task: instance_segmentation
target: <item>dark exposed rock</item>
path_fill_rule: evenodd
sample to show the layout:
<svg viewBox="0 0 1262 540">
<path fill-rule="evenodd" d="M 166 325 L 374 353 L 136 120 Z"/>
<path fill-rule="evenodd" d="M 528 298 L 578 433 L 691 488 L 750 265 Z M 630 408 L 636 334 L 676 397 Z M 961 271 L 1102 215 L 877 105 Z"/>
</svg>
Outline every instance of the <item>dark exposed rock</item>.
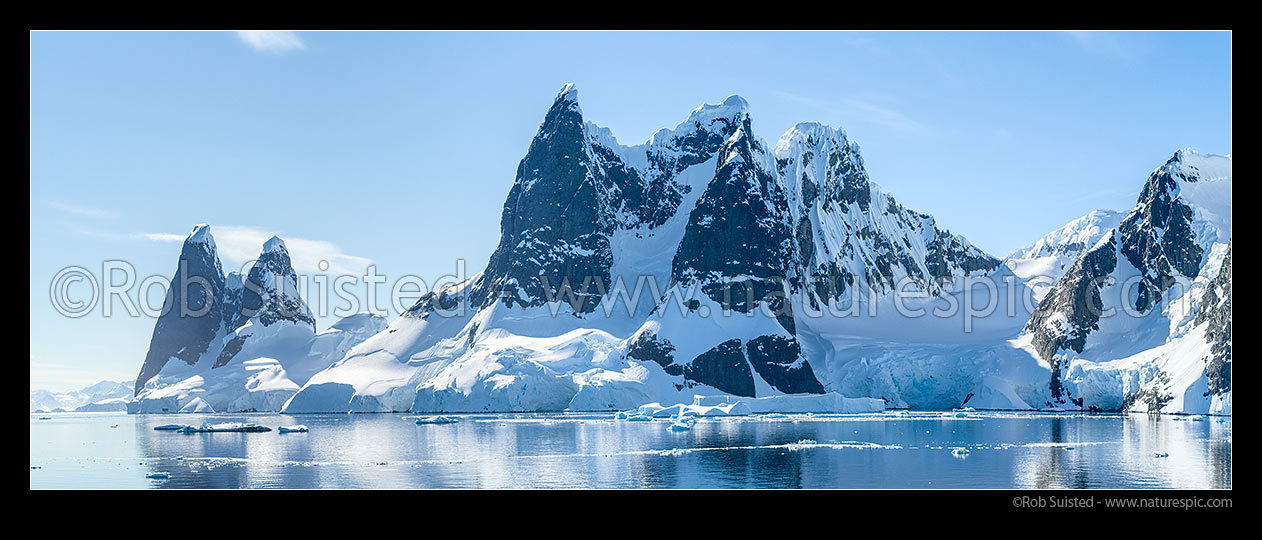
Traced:
<svg viewBox="0 0 1262 540">
<path fill-rule="evenodd" d="M 1033 333 L 1033 344 L 1038 353 L 1046 360 L 1054 364 L 1051 385 L 1053 397 L 1060 398 L 1059 366 L 1054 357 L 1057 350 L 1070 349 L 1080 353 L 1083 349 L 1088 332 L 1097 329 L 1099 319 L 1104 309 L 1100 291 L 1109 275 L 1113 272 L 1117 265 L 1116 246 L 1116 234 L 1111 234 L 1108 240 L 1099 244 L 1081 257 L 1036 308 L 1027 326 Z M 1066 321 L 1060 324 L 1056 321 L 1065 316 Z"/>
<path fill-rule="evenodd" d="M 1211 354 L 1205 359 L 1209 388 L 1206 395 L 1221 395 L 1231 391 L 1231 314 L 1231 245 L 1230 242 L 1218 275 L 1209 284 L 1201 300 L 1201 309 L 1195 320 L 1195 325 L 1208 324 L 1204 334 L 1211 346 Z"/>
<path fill-rule="evenodd" d="M 543 305 L 549 297 L 560 299 L 563 287 L 575 288 L 587 278 L 609 279 L 609 267 L 613 263 L 607 236 L 613 225 L 602 212 L 603 193 L 598 193 L 598 181 L 593 174 L 594 165 L 587 151 L 582 115 L 571 89 L 567 87 L 556 99 L 517 170 L 517 176 L 505 203 L 501 220 L 501 242 L 491 258 L 481 280 L 475 284 L 471 294 L 475 306 L 485 306 L 498 299 L 509 307 L 520 304 L 531 306 Z M 600 300 L 596 291 L 577 292 L 580 313 L 593 311 Z M 546 291 L 538 276 L 546 276 L 551 283 Z"/>
<path fill-rule="evenodd" d="M 765 335 L 749 341 L 746 345 L 747 356 L 750 364 L 761 377 L 777 390 L 787 393 L 824 393 L 824 388 L 817 379 L 808 361 L 801 357 L 801 349 L 795 338 Z"/>
<path fill-rule="evenodd" d="M 1181 278 L 1195 278 L 1199 272 L 1203 251 L 1192 232 L 1193 210 L 1176 196 L 1179 191 L 1178 180 L 1196 182 L 1198 178 L 1178 176 L 1182 152 L 1177 154 L 1149 176 L 1133 210 L 1122 220 L 1108 241 L 1108 253 L 1099 245 L 1085 253 L 1051 290 L 1037 308 L 1026 328 L 1034 332 L 1034 343 L 1040 355 L 1049 362 L 1057 351 L 1065 348 L 1081 352 L 1090 333 L 1098 329 L 1097 322 L 1103 306 L 1099 296 L 1100 282 L 1117 267 L 1116 252 L 1120 252 L 1142 277 L 1135 290 L 1133 310 L 1144 314 L 1154 309 L 1162 294 Z M 1067 329 L 1059 327 L 1053 322 L 1058 312 L 1068 320 Z"/>
<path fill-rule="evenodd" d="M 953 270 L 958 268 L 971 275 L 980 272 L 989 272 L 995 270 L 1000 264 L 999 260 L 979 251 L 967 249 L 958 237 L 943 229 L 937 229 L 937 234 L 932 242 L 928 246 L 925 260 L 925 264 L 929 271 L 930 278 L 937 280 L 950 279 L 954 274 Z M 904 264 L 910 266 L 906 261 Z"/>
<path fill-rule="evenodd" d="M 251 268 L 243 286 L 241 294 L 241 311 L 231 328 L 239 327 L 254 316 L 266 327 L 281 321 L 289 321 L 309 325 L 314 331 L 315 323 L 314 318 L 305 304 L 296 292 L 297 276 L 291 264 L 290 256 L 283 242 L 278 237 L 272 237 L 265 245 L 264 250 Z"/>
<path fill-rule="evenodd" d="M 1154 380 L 1135 393 L 1124 397 L 1121 410 L 1129 410 L 1137 403 L 1143 403 L 1147 412 L 1155 413 L 1160 411 L 1167 403 L 1173 399 L 1173 395 L 1170 391 L 1171 378 L 1168 372 L 1160 371 Z"/>
<path fill-rule="evenodd" d="M 628 347 L 627 356 L 640 361 L 651 361 L 663 367 L 667 374 L 675 376 L 684 375 L 683 367 L 675 363 L 673 355 L 675 348 L 668 340 L 658 337 L 655 333 L 645 332 L 636 338 Z"/>
<path fill-rule="evenodd" d="M 135 383 L 136 393 L 174 357 L 192 366 L 206 352 L 222 326 L 224 317 L 222 303 L 218 300 L 224 297 L 225 281 L 213 239 L 207 225 L 199 225 L 184 242 L 174 276 L 168 289 L 163 311 L 155 325 L 148 352 Z"/>
<path fill-rule="evenodd" d="M 697 384 L 705 384 L 732 395 L 746 397 L 755 397 L 755 386 L 750 366 L 742 351 L 740 339 L 730 339 L 699 355 L 684 367 L 684 375 L 687 386 L 691 387 Z"/>
<path fill-rule="evenodd" d="M 749 117 L 745 114 L 739 131 L 725 142 L 719 153 L 716 175 L 694 207 L 672 264 L 672 281 L 678 283 L 701 282 L 704 294 L 727 308 L 746 313 L 773 291 L 783 291 L 792 244 L 792 238 L 784 189 L 773 173 L 761 166 L 766 150 L 753 135 Z M 734 283 L 725 282 L 725 278 L 748 278 Z"/>
</svg>

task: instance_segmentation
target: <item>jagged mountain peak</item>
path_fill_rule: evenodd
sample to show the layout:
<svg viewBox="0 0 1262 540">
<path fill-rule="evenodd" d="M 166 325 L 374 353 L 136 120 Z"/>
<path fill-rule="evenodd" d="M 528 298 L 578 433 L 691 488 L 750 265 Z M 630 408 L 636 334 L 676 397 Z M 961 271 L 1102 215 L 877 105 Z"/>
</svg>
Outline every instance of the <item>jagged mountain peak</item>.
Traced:
<svg viewBox="0 0 1262 540">
<path fill-rule="evenodd" d="M 1224 155 L 1201 153 L 1191 148 L 1184 148 L 1176 151 L 1172 157 L 1156 171 L 1165 171 L 1175 176 L 1191 181 L 1210 181 L 1230 179 L 1231 175 L 1231 155 Z"/>
<path fill-rule="evenodd" d="M 1093 247 L 1104 233 L 1116 226 L 1126 216 L 1127 212 L 1104 209 L 1096 209 L 1067 223 L 1061 227 L 1046 234 L 1035 242 L 1017 249 L 1008 255 L 1008 259 L 1023 259 L 1072 253 L 1075 257 L 1084 250 Z"/>
<path fill-rule="evenodd" d="M 679 147 L 681 140 L 685 142 L 695 137 L 697 132 L 706 132 L 721 133 L 725 140 L 742 119 L 750 116 L 750 104 L 739 95 L 732 94 L 719 104 L 704 104 L 693 110 L 685 120 L 673 128 L 662 128 L 651 137 L 647 144 L 653 146 Z"/>
<path fill-rule="evenodd" d="M 830 126 L 817 122 L 800 122 L 781 135 L 774 150 L 775 154 L 779 156 L 792 152 L 794 143 L 814 145 L 822 141 L 836 141 L 840 146 L 853 145 L 857 152 L 858 146 L 849 141 L 847 135 L 843 129 Z"/>
<path fill-rule="evenodd" d="M 287 247 L 284 241 L 279 236 L 273 236 L 263 244 L 263 253 L 283 252 L 288 253 Z"/>
<path fill-rule="evenodd" d="M 572 102 L 577 103 L 578 97 L 578 91 L 576 87 L 573 83 L 565 83 L 559 92 L 555 100 L 556 101 Z"/>
<path fill-rule="evenodd" d="M 185 241 L 192 243 L 207 243 L 214 247 L 214 239 L 210 232 L 210 224 L 203 223 L 195 225 L 195 226 Z"/>
</svg>

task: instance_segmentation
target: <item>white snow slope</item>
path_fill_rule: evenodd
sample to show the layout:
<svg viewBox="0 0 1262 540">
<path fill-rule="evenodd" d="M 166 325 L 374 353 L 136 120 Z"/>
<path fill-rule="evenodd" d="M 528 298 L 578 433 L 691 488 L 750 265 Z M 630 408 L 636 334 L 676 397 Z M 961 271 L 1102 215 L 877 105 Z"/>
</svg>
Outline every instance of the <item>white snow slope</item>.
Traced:
<svg viewBox="0 0 1262 540">
<path fill-rule="evenodd" d="M 1080 256 L 1120 223 L 1127 213 L 1110 210 L 1096 209 L 1047 234 L 1034 243 L 1016 250 L 1005 259 L 1004 263 L 1012 272 L 1026 281 L 1026 285 L 1033 290 L 1036 300 L 1041 300 L 1059 279 Z"/>
<path fill-rule="evenodd" d="M 992 301 L 1032 294 L 1012 272 L 959 237 L 937 227 L 932 217 L 901 207 L 875 185 L 868 185 L 856 148 L 842 132 L 817 124 L 800 124 L 784 136 L 774 150 L 759 139 L 756 146 L 768 151 L 754 166 L 786 185 L 788 219 L 811 222 L 813 247 L 795 250 L 797 268 L 834 268 L 853 279 L 840 296 L 826 299 L 814 293 L 793 292 L 791 299 L 803 360 L 808 360 L 824 389 L 851 398 L 873 397 L 895 407 L 946 408 L 958 406 L 1033 409 L 1046 400 L 1048 368 L 1016 341 L 1030 312 L 1022 307 L 1008 314 L 1002 306 L 979 317 L 966 317 L 961 302 L 983 307 Z M 671 404 L 692 403 L 696 395 L 721 395 L 727 392 L 704 385 L 682 386 L 657 363 L 627 358 L 628 344 L 646 330 L 669 338 L 677 358 L 687 359 L 734 336 L 789 335 L 776 319 L 762 314 L 701 317 L 668 300 L 687 284 L 667 285 L 673 258 L 698 199 L 722 164 L 714 157 L 681 170 L 674 179 L 690 188 L 662 225 L 650 226 L 626 220 L 610 236 L 613 278 L 623 277 L 627 294 L 635 289 L 638 276 L 652 276 L 637 304 L 608 294 L 595 313 L 576 313 L 568 303 L 507 307 L 499 301 L 480 309 L 468 301 L 479 275 L 438 295 L 454 303 L 449 317 L 425 310 L 395 319 L 389 328 L 351 349 L 345 358 L 312 378 L 283 408 L 285 413 L 414 411 L 433 412 L 624 410 L 648 403 Z M 748 103 L 734 95 L 719 105 L 703 105 L 675 129 L 658 131 L 645 145 L 619 146 L 608 130 L 586 123 L 586 153 L 604 147 L 632 168 L 651 169 L 655 156 L 675 156 L 687 141 L 716 126 L 737 125 L 748 115 Z M 936 309 L 953 314 L 946 317 L 903 315 L 893 300 L 893 286 L 901 280 L 921 296 L 905 303 L 912 311 Z M 756 395 L 760 398 L 784 394 L 755 374 Z M 653 306 L 666 297 L 663 310 L 627 312 L 626 305 Z M 568 86 L 558 98 L 577 108 L 574 90 Z M 701 294 L 701 310 L 719 311 L 720 307 Z M 857 315 L 832 315 L 850 305 L 862 306 Z M 793 171 L 777 171 L 779 164 L 789 162 Z M 803 175 L 810 178 L 814 188 L 804 188 Z M 815 197 L 803 194 L 804 189 L 820 191 Z"/>
<path fill-rule="evenodd" d="M 234 328 L 224 327 L 215 335 L 206 351 L 191 364 L 172 357 L 155 376 L 148 380 L 127 405 L 128 412 L 137 413 L 277 411 L 313 375 L 341 359 L 350 348 L 385 328 L 385 318 L 372 314 L 356 314 L 345 318 L 319 334 L 315 333 L 309 309 L 298 295 L 296 278 L 289 266 L 287 249 L 281 239 L 274 237 L 266 243 L 251 277 L 259 284 L 261 305 L 257 312 Z M 283 305 L 292 308 L 295 320 L 281 318 L 276 310 Z M 209 227 L 200 226 L 193 234 L 210 237 Z M 240 290 L 241 281 L 228 279 L 228 287 Z M 214 241 L 205 243 L 213 251 Z"/>
</svg>

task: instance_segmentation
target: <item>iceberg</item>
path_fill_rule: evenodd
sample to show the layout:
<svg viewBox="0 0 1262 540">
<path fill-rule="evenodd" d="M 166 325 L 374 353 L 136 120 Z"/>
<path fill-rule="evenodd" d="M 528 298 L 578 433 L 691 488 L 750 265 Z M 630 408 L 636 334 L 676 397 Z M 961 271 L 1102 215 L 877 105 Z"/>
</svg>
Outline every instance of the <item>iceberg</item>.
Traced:
<svg viewBox="0 0 1262 540">
<path fill-rule="evenodd" d="M 459 421 L 458 417 L 442 416 L 433 416 L 431 417 L 421 417 L 416 419 L 415 423 L 419 425 L 426 424 L 447 424 L 458 423 Z"/>
<path fill-rule="evenodd" d="M 278 426 L 278 433 L 304 433 L 309 431 L 306 425 L 293 425 L 291 426 Z"/>
<path fill-rule="evenodd" d="M 963 458 L 968 456 L 971 452 L 966 448 L 958 447 L 951 450 L 951 455 L 958 458 Z"/>
<path fill-rule="evenodd" d="M 221 432 L 270 432 L 271 428 L 255 424 L 251 424 L 238 422 L 228 422 L 230 423 L 212 424 L 204 423 L 199 426 L 183 426 L 178 430 L 183 433 L 198 433 Z"/>
<path fill-rule="evenodd" d="M 669 426 L 668 430 L 677 432 L 690 430 L 697 421 L 697 419 L 693 416 L 681 416 L 676 418 L 674 422 Z"/>
<path fill-rule="evenodd" d="M 707 417 L 714 416 L 742 416 L 760 414 L 767 418 L 783 417 L 787 413 L 806 414 L 879 413 L 885 410 L 884 400 L 873 398 L 848 398 L 836 393 L 805 395 L 787 395 L 753 398 L 725 395 L 707 396 L 695 395 L 691 405 L 681 404 L 664 406 L 659 403 L 651 403 L 640 406 L 636 411 L 627 413 L 660 418 L 691 416 Z"/>
</svg>

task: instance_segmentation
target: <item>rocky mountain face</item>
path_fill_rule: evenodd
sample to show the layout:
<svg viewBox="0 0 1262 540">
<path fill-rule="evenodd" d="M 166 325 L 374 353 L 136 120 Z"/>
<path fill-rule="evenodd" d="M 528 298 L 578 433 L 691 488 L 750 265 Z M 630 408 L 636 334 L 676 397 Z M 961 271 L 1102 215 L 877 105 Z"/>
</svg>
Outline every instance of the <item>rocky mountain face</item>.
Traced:
<svg viewBox="0 0 1262 540">
<path fill-rule="evenodd" d="M 161 314 L 155 325 L 148 353 L 135 382 L 135 392 L 139 393 L 145 384 L 173 359 L 192 366 L 210 349 L 212 344 L 236 316 L 233 306 L 220 300 L 225 298 L 225 280 L 215 244 L 208 225 L 203 224 L 195 227 L 184 242 Z"/>
<path fill-rule="evenodd" d="M 899 280 L 907 280 L 930 295 L 948 293 L 959 277 L 990 275 L 1000 262 L 935 224 L 934 218 L 906 209 L 870 182 L 857 146 L 841 132 L 818 124 L 800 124 L 773 147 L 757 136 L 748 102 L 738 96 L 698 108 L 674 129 L 662 129 L 643 145 L 621 146 L 608 130 L 585 121 L 573 87 L 566 85 L 554 100 L 519 166 L 502 213 L 501 240 L 485 271 L 467 282 L 428 295 L 386 331 L 351 350 L 340 363 L 314 377 L 285 408 L 289 412 L 413 410 L 584 410 L 634 406 L 650 400 L 690 400 L 693 393 L 760 396 L 828 391 L 799 340 L 799 306 L 888 298 Z M 633 289 L 651 277 L 639 300 L 626 301 L 612 291 L 618 283 Z M 396 384 L 365 377 L 368 372 L 391 372 Z M 462 306 L 470 310 L 458 316 L 435 316 Z"/>
<path fill-rule="evenodd" d="M 1015 274 L 1025 280 L 1033 291 L 1035 299 L 1041 301 L 1047 293 L 1086 251 L 1096 245 L 1100 239 L 1119 225 L 1127 213 L 1098 209 L 1068 223 L 1062 227 L 1049 233 L 1033 243 L 1014 251 L 1003 262 Z"/>
<path fill-rule="evenodd" d="M 209 225 L 198 225 L 183 244 L 179 264 L 166 300 L 169 309 L 156 321 L 150 348 L 135 385 L 133 400 L 126 404 L 130 412 L 276 411 L 310 376 L 337 361 L 349 348 L 385 327 L 382 317 L 363 314 L 347 318 L 326 332 L 316 335 L 314 317 L 298 293 L 297 278 L 284 242 L 275 236 L 266 242 L 261 253 L 245 277 L 235 272 L 224 277 Z"/>
<path fill-rule="evenodd" d="M 1208 382 L 1207 395 L 1223 396 L 1231 391 L 1231 267 L 1231 247 L 1229 242 L 1225 258 L 1219 272 L 1207 288 L 1201 301 L 1201 308 L 1195 319 L 1195 325 L 1205 325 L 1205 335 L 1210 347 L 1209 355 L 1204 358 Z"/>
<path fill-rule="evenodd" d="M 1149 176 L 1134 209 L 1079 257 L 1038 306 L 1027 325 L 1031 345 L 1052 368 L 1049 387 L 1053 403 L 1074 403 L 1085 407 L 1084 399 L 1064 383 L 1066 366 L 1076 360 L 1104 361 L 1146 355 L 1177 341 L 1202 338 L 1200 331 L 1191 332 L 1203 322 L 1214 321 L 1205 337 L 1224 355 L 1209 370 L 1215 373 L 1230 361 L 1230 314 L 1223 316 L 1217 291 L 1230 291 L 1230 157 L 1206 155 L 1182 149 Z M 1221 372 L 1206 376 L 1216 388 L 1225 380 Z M 1189 310 L 1195 315 L 1194 325 L 1181 325 Z M 1154 410 L 1161 410 L 1165 402 L 1152 401 Z M 1220 262 L 1214 254 L 1226 251 L 1226 259 Z M 1130 394 L 1128 404 L 1136 402 L 1136 393 Z M 1205 299 L 1196 302 L 1205 287 Z"/>
<path fill-rule="evenodd" d="M 591 411 L 691 402 L 694 395 L 760 397 L 833 392 L 893 407 L 934 408 L 1137 410 L 1230 413 L 1230 158 L 1181 151 L 1150 175 L 1135 208 L 1128 213 L 1092 212 L 1000 262 L 939 225 L 933 217 L 904 207 L 870 179 L 858 147 L 843 131 L 812 122 L 795 125 L 771 146 L 758 136 L 748 102 L 738 96 L 697 108 L 675 128 L 660 130 L 642 145 L 622 146 L 609 131 L 585 120 L 574 87 L 566 85 L 551 105 L 519 166 L 503 207 L 500 242 L 481 274 L 432 292 L 387 326 L 378 317 L 349 318 L 319 336 L 300 296 L 284 242 L 271 240 L 248 275 L 221 276 L 208 231 L 194 230 L 182 255 L 205 278 L 205 294 L 223 294 L 224 304 L 208 322 L 160 319 L 138 389 L 137 410 L 282 410 L 287 413 L 382 412 Z M 1026 286 L 1034 271 L 1053 274 L 1054 283 Z M 1033 295 L 1037 308 L 1021 307 L 1023 295 Z"/>
</svg>

